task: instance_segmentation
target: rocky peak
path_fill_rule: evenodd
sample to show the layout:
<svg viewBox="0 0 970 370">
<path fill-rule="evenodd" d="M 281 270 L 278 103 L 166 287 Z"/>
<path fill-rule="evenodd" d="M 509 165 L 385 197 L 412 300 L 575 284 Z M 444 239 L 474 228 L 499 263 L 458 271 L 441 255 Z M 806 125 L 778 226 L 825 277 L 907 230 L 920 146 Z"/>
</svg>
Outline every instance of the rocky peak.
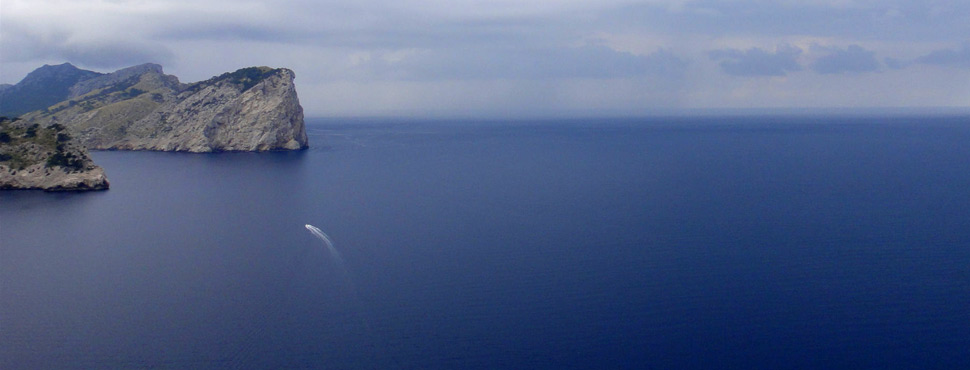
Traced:
<svg viewBox="0 0 970 370">
<path fill-rule="evenodd" d="M 100 73 L 80 69 L 68 63 L 57 65 L 45 65 L 31 72 L 21 81 L 15 85 L 0 90 L 0 116 L 17 116 L 31 111 L 44 109 L 68 98 L 70 88 L 78 82 L 94 78 L 101 75 Z"/>
<path fill-rule="evenodd" d="M 32 88 L 56 86 L 57 87 L 69 87 L 77 82 L 100 76 L 100 73 L 80 69 L 69 63 L 64 63 L 59 65 L 45 65 L 31 72 L 20 82 L 16 86 L 23 88 Z"/>
<path fill-rule="evenodd" d="M 96 72 L 82 70 L 69 63 L 64 63 L 59 65 L 45 65 L 29 73 L 20 83 L 21 84 L 29 85 L 41 83 L 47 83 L 52 79 L 73 79 L 77 74 L 98 75 Z"/>
</svg>

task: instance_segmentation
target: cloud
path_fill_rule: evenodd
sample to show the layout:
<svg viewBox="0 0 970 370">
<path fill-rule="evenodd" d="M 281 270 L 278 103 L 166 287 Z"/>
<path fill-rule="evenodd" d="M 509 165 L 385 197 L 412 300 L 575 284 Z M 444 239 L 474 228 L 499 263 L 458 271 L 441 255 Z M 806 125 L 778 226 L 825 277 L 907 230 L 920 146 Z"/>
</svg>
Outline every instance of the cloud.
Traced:
<svg viewBox="0 0 970 370">
<path fill-rule="evenodd" d="M 27 28 L 14 24 L 5 24 L 3 37 L 0 41 L 0 47 L 4 50 L 16 50 L 17 52 L 0 54 L 0 62 L 24 62 L 35 60 L 69 61 L 83 67 L 100 68 L 119 68 L 149 62 L 164 64 L 173 61 L 174 55 L 170 49 L 158 43 L 142 41 L 135 39 L 109 38 L 90 40 L 76 38 L 71 32 L 59 31 L 44 33 L 34 32 Z"/>
<path fill-rule="evenodd" d="M 145 63 L 169 64 L 174 58 L 174 54 L 168 49 L 162 46 L 136 42 L 107 40 L 102 42 L 82 43 L 64 45 L 54 53 L 64 60 L 73 61 L 79 65 L 97 68 L 120 68 Z"/>
<path fill-rule="evenodd" d="M 424 50 L 395 54 L 387 54 L 371 57 L 365 65 L 378 78 L 409 80 L 514 79 L 566 79 L 575 78 L 608 79 L 653 75 L 658 76 L 678 76 L 684 73 L 688 63 L 667 50 L 660 50 L 648 55 L 638 55 L 614 50 L 602 45 L 588 45 L 580 47 L 567 47 L 538 49 L 514 48 L 481 48 Z"/>
<path fill-rule="evenodd" d="M 879 68 L 879 63 L 875 56 L 875 52 L 866 50 L 858 45 L 851 45 L 844 49 L 836 47 L 826 47 L 814 45 L 811 51 L 825 53 L 827 54 L 815 60 L 811 65 L 811 69 L 820 74 L 830 74 L 859 73 L 877 71 Z"/>
<path fill-rule="evenodd" d="M 891 69 L 896 70 L 904 69 L 905 68 L 912 64 L 911 62 L 902 60 L 896 58 L 890 57 L 886 57 L 883 61 L 885 65 Z"/>
<path fill-rule="evenodd" d="M 612 10 L 600 18 L 618 28 L 634 28 L 645 31 L 683 34 L 724 35 L 763 35 L 799 37 L 806 36 L 846 38 L 856 40 L 890 40 L 907 39 L 911 40 L 960 41 L 970 32 L 970 23 L 965 15 L 970 14 L 970 2 L 963 0 L 938 0 L 928 1 L 906 0 L 756 0 L 736 1 L 714 0 L 682 1 L 679 7 L 664 6 L 655 2 L 632 2 L 624 7 Z"/>
<path fill-rule="evenodd" d="M 947 49 L 937 50 L 916 59 L 917 63 L 932 65 L 962 68 L 966 69 L 970 68 L 970 42 L 966 42 L 958 49 Z"/>
<path fill-rule="evenodd" d="M 735 49 L 727 49 L 715 50 L 708 52 L 708 56 L 713 60 L 717 61 L 723 72 L 736 76 L 783 76 L 790 72 L 799 71 L 803 69 L 797 60 L 803 51 L 798 47 L 790 45 L 779 45 L 773 53 L 760 48 L 753 48 L 745 50 Z"/>
</svg>

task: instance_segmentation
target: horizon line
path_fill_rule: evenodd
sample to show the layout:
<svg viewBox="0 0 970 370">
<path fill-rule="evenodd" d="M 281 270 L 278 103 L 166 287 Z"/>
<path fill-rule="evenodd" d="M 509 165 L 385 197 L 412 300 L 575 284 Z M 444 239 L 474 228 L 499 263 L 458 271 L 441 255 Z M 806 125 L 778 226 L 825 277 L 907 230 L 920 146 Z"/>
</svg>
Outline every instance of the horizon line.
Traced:
<svg viewBox="0 0 970 370">
<path fill-rule="evenodd" d="M 957 116 L 970 115 L 970 106 L 941 106 L 939 107 L 790 107 L 750 108 L 721 107 L 717 108 L 682 108 L 654 109 L 636 113 L 622 112 L 596 111 L 523 114 L 498 114 L 486 112 L 463 113 L 445 112 L 433 112 L 419 113 L 411 112 L 356 114 L 305 114 L 305 119 L 349 119 L 356 120 L 389 119 L 409 120 L 414 119 L 443 120 L 449 119 L 486 120 L 498 119 L 503 120 L 585 119 L 629 119 L 659 117 L 743 116 L 910 116 L 914 115 L 933 116 Z"/>
</svg>

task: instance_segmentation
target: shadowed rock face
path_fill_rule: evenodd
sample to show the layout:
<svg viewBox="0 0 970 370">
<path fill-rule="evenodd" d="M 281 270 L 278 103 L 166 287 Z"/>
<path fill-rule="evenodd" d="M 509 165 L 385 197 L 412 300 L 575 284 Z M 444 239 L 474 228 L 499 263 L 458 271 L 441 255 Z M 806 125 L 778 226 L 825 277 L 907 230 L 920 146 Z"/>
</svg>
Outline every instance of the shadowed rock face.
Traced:
<svg viewBox="0 0 970 370">
<path fill-rule="evenodd" d="M 33 71 L 15 85 L 0 85 L 0 116 L 15 117 L 28 112 L 45 108 L 68 98 L 70 94 L 70 88 L 79 83 L 100 76 L 100 73 L 79 69 L 68 63 L 58 65 L 46 65 Z"/>
<path fill-rule="evenodd" d="M 180 84 L 175 76 L 164 75 L 160 66 L 149 64 L 128 68 L 79 83 L 71 88 L 72 98 L 47 109 L 22 116 L 25 120 L 46 125 L 57 123 L 68 127 L 81 143 L 91 149 L 148 150 L 198 152 L 295 150 L 308 147 L 303 115 L 294 84 L 295 75 L 291 70 L 262 67 L 246 68 L 192 84 Z"/>
</svg>

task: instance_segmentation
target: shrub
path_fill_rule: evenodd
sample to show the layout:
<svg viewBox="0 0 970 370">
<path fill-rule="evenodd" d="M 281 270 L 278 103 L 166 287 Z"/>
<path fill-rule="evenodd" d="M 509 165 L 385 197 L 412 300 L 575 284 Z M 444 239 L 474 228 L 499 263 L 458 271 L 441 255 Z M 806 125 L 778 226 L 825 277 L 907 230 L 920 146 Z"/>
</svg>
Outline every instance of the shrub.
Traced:
<svg viewBox="0 0 970 370">
<path fill-rule="evenodd" d="M 24 138 L 32 138 L 36 136 L 39 125 L 35 124 L 29 127 L 28 127 L 24 135 Z"/>
<path fill-rule="evenodd" d="M 75 170 L 80 170 L 84 168 L 84 163 L 83 159 L 76 157 L 73 153 L 58 151 L 49 157 L 45 165 L 47 168 L 59 166 Z"/>
<path fill-rule="evenodd" d="M 147 91 L 142 90 L 134 88 L 131 88 L 124 92 L 124 96 L 128 98 L 136 97 L 147 92 Z"/>
<path fill-rule="evenodd" d="M 192 85 L 188 90 L 194 92 L 206 86 L 225 80 L 239 87 L 242 91 L 246 91 L 268 77 L 280 72 L 280 69 L 273 69 L 265 67 L 248 67 L 232 72 L 228 72 L 208 80 Z"/>
</svg>

